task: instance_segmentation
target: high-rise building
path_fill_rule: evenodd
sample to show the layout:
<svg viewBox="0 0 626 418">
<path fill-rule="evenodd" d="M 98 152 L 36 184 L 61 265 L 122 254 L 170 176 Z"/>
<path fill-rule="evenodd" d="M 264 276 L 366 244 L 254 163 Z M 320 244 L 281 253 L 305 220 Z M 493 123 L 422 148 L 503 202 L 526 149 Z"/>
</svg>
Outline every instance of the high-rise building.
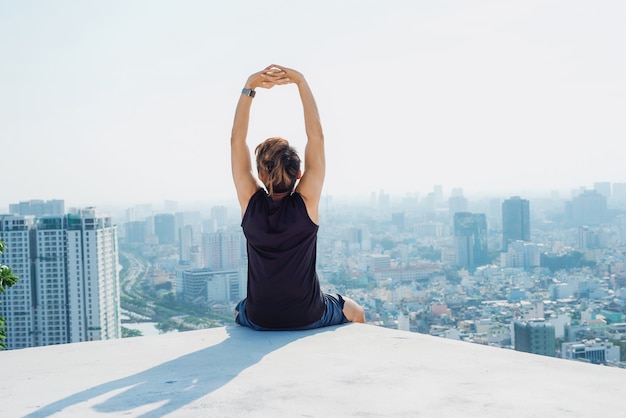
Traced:
<svg viewBox="0 0 626 418">
<path fill-rule="evenodd" d="M 202 234 L 202 242 L 203 266 L 210 269 L 217 270 L 225 270 L 236 269 L 239 263 L 242 253 L 242 241 L 244 237 L 241 230 L 233 231 L 228 231 L 222 230 L 217 232 Z"/>
<path fill-rule="evenodd" d="M 191 225 L 187 225 L 179 230 L 179 259 L 181 263 L 187 263 L 191 262 L 191 256 L 192 250 L 194 246 L 193 233 L 193 229 Z"/>
<path fill-rule="evenodd" d="M 219 206 L 215 206 L 211 208 L 211 219 L 212 219 L 216 229 L 222 228 L 228 225 L 228 211 L 226 207 L 221 205 Z M 205 231 L 208 232 L 210 231 Z"/>
<path fill-rule="evenodd" d="M 625 244 L 626 244 L 626 214 L 621 214 L 623 215 L 617 215 L 615 218 L 614 222 L 617 227 L 618 236 L 619 236 L 620 243 Z"/>
<path fill-rule="evenodd" d="M 543 245 L 521 241 L 515 241 L 510 243 L 508 249 L 500 253 L 500 266 L 504 268 L 522 268 L 527 269 L 540 267 L 541 254 L 544 250 Z"/>
<path fill-rule="evenodd" d="M 501 229 L 502 225 L 502 200 L 497 198 L 489 199 L 487 205 L 488 205 L 487 212 L 488 222 L 492 229 Z"/>
<path fill-rule="evenodd" d="M 175 219 L 175 229 L 178 240 L 180 245 L 181 234 L 183 233 L 182 230 L 188 227 L 192 230 L 193 234 L 192 238 L 193 242 L 200 243 L 201 234 L 203 229 L 203 219 L 201 211 L 181 211 L 174 213 Z"/>
<path fill-rule="evenodd" d="M 423 210 L 430 212 L 435 212 L 440 206 L 443 201 L 443 186 L 439 185 L 435 185 L 432 192 L 428 193 L 422 202 Z"/>
<path fill-rule="evenodd" d="M 468 202 L 465 197 L 461 195 L 462 196 L 451 196 L 448 201 L 449 212 L 453 217 L 455 213 L 468 212 Z"/>
<path fill-rule="evenodd" d="M 613 183 L 612 197 L 611 202 L 613 206 L 622 209 L 626 209 L 626 182 L 621 182 L 619 183 Z"/>
<path fill-rule="evenodd" d="M 572 199 L 571 208 L 571 213 L 572 221 L 575 226 L 594 226 L 600 224 L 606 220 L 607 210 L 607 198 L 595 190 L 586 190 Z"/>
<path fill-rule="evenodd" d="M 134 220 L 145 219 L 152 215 L 153 213 L 153 208 L 151 204 L 138 204 L 140 205 L 135 205 L 133 209 L 133 219 L 126 219 L 129 221 Z"/>
<path fill-rule="evenodd" d="M 171 200 L 164 200 L 164 211 L 167 212 L 176 212 L 178 208 L 178 202 Z"/>
<path fill-rule="evenodd" d="M 0 216 L 0 236 L 7 244 L 7 252 L 2 257 L 3 263 L 10 265 L 20 280 L 0 297 L 0 312 L 7 320 L 7 344 L 10 349 L 85 341 L 117 338 L 121 337 L 120 310 L 120 294 L 118 270 L 118 247 L 117 230 L 110 217 L 98 216 L 94 209 L 90 208 L 62 216 L 50 215 L 37 218 L 16 215 Z"/>
<path fill-rule="evenodd" d="M 449 230 L 449 226 L 442 224 L 444 223 L 431 221 L 417 224 L 414 227 L 414 232 L 416 236 L 420 238 L 425 237 L 435 237 L 439 238 L 443 236 L 446 231 Z"/>
<path fill-rule="evenodd" d="M 33 332 L 36 328 L 33 307 L 35 281 L 31 280 L 34 270 L 31 253 L 35 250 L 30 245 L 30 236 L 34 221 L 34 217 L 28 216 L 8 215 L 0 216 L 0 237 L 7 245 L 4 254 L 0 254 L 0 264 L 9 265 L 15 275 L 19 277 L 19 281 L 4 293 L 0 293 L 0 316 L 4 317 L 8 326 L 6 345 L 10 349 L 24 348 L 34 346 L 34 337 Z"/>
<path fill-rule="evenodd" d="M 509 244 L 514 241 L 530 241 L 530 218 L 529 201 L 518 196 L 514 196 L 506 200 L 502 204 L 502 230 L 503 238 L 502 247 L 503 251 L 507 251 Z"/>
<path fill-rule="evenodd" d="M 596 191 L 603 196 L 608 200 L 612 199 L 611 198 L 612 192 L 611 182 L 595 182 L 594 185 L 594 190 Z"/>
<path fill-rule="evenodd" d="M 441 185 L 434 185 L 433 187 L 433 191 L 432 191 L 434 198 L 434 202 L 437 206 L 443 202 L 443 186 Z"/>
<path fill-rule="evenodd" d="M 39 216 L 48 215 L 62 215 L 65 213 L 64 200 L 31 200 L 27 201 L 23 201 L 16 204 L 9 204 L 9 210 L 10 214 Z"/>
<path fill-rule="evenodd" d="M 599 228 L 591 228 L 587 226 L 580 226 L 578 229 L 578 248 L 587 250 L 592 249 L 599 249 L 611 247 L 612 234 L 615 232 Z M 619 220 L 616 219 L 615 224 L 618 228 L 619 232 Z"/>
<path fill-rule="evenodd" d="M 194 269 L 180 270 L 177 272 L 176 293 L 179 298 L 196 303 L 225 302 L 229 301 L 234 302 L 240 300 L 245 294 L 247 275 L 247 270 L 243 270 L 238 267 L 234 269 L 216 271 L 211 269 Z"/>
<path fill-rule="evenodd" d="M 392 213 L 392 225 L 396 226 L 397 227 L 399 231 L 403 231 L 405 227 L 405 213 L 403 212 L 394 212 L 396 213 Z"/>
<path fill-rule="evenodd" d="M 136 243 L 143 244 L 145 241 L 147 233 L 146 232 L 146 221 L 130 221 L 125 224 L 125 243 Z"/>
<path fill-rule="evenodd" d="M 170 213 L 165 214 L 158 214 L 154 216 L 154 231 L 158 239 L 159 245 L 170 244 L 174 244 L 176 241 L 176 237 L 175 216 Z"/>
<path fill-rule="evenodd" d="M 387 213 L 390 209 L 391 199 L 389 194 L 384 192 L 385 191 L 381 189 L 378 195 L 378 209 L 383 213 Z"/>
<path fill-rule="evenodd" d="M 514 330 L 515 350 L 530 353 L 554 357 L 556 356 L 556 343 L 555 330 L 554 326 L 542 319 L 536 319 L 525 321 L 514 321 Z"/>
<path fill-rule="evenodd" d="M 125 218 L 126 222 L 132 222 L 136 220 L 136 215 L 135 208 L 127 208 L 125 212 Z"/>
<path fill-rule="evenodd" d="M 471 268 L 486 264 L 488 260 L 487 229 L 486 214 L 476 214 L 465 212 L 460 212 L 454 214 L 454 234 L 456 253 L 456 265 L 460 267 Z"/>
</svg>

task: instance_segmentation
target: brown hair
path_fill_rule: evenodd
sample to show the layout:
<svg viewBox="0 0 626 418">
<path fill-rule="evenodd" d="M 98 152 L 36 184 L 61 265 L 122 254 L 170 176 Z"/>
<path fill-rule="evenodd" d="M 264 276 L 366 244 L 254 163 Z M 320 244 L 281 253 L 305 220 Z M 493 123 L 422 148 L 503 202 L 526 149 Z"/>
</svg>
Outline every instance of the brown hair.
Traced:
<svg viewBox="0 0 626 418">
<path fill-rule="evenodd" d="M 295 185 L 300 169 L 301 160 L 296 150 L 290 146 L 287 140 L 279 137 L 274 137 L 266 140 L 257 146 L 255 150 L 256 161 L 259 177 L 263 182 L 269 194 L 278 193 L 287 191 L 291 192 Z"/>
</svg>

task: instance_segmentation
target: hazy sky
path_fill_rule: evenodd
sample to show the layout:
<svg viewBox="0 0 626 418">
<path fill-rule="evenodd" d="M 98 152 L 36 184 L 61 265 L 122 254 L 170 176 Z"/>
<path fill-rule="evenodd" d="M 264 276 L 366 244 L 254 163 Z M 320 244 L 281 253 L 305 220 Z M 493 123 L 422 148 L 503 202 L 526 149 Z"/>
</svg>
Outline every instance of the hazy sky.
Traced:
<svg viewBox="0 0 626 418">
<path fill-rule="evenodd" d="M 626 183 L 626 1 L 525 0 L 521 1 L 216 1 L 0 1 L 0 211 L 10 203 L 32 199 L 65 199 L 68 206 L 157 202 L 167 199 L 183 202 L 235 198 L 229 167 L 229 139 L 234 109 L 247 76 L 273 62 L 303 71 L 315 93 L 325 130 L 328 169 L 325 192 L 332 195 L 374 191 L 428 193 L 434 184 L 463 188 L 467 193 L 507 189 L 524 191 L 591 187 L 596 180 Z M 294 85 L 259 91 L 253 103 L 249 140 L 251 147 L 269 136 L 284 136 L 302 151 L 305 143 L 300 102 Z"/>
</svg>

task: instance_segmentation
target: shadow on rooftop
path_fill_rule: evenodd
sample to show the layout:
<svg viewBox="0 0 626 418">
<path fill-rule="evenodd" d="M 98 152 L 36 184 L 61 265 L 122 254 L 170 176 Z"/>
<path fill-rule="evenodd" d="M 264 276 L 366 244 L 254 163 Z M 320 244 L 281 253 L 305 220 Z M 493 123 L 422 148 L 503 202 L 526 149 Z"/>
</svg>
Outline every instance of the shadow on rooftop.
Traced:
<svg viewBox="0 0 626 418">
<path fill-rule="evenodd" d="M 80 404 L 93 404 L 92 409 L 99 413 L 110 413 L 121 414 L 132 410 L 142 417 L 159 417 L 172 412 L 222 387 L 243 371 L 257 363 L 266 355 L 297 340 L 324 332 L 332 331 L 338 327 L 329 327 L 306 331 L 255 331 L 239 326 L 226 327 L 227 337 L 218 344 L 188 354 L 127 377 L 104 383 L 44 406 L 25 417 L 46 417 Z"/>
</svg>

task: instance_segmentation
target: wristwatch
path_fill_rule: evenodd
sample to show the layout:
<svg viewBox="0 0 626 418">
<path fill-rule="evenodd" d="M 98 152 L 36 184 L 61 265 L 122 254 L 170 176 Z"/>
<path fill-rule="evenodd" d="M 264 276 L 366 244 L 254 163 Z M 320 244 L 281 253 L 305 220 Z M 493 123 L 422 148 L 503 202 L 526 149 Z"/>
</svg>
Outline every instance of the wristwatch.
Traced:
<svg viewBox="0 0 626 418">
<path fill-rule="evenodd" d="M 256 93 L 255 90 L 244 88 L 242 90 L 242 94 L 244 94 L 252 98 L 254 98 Z"/>
</svg>

